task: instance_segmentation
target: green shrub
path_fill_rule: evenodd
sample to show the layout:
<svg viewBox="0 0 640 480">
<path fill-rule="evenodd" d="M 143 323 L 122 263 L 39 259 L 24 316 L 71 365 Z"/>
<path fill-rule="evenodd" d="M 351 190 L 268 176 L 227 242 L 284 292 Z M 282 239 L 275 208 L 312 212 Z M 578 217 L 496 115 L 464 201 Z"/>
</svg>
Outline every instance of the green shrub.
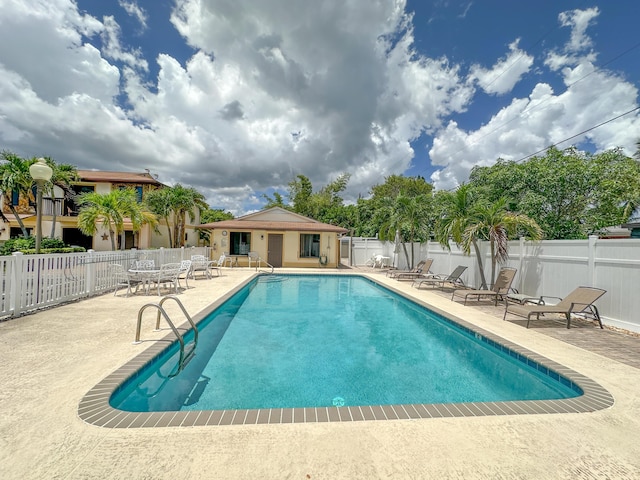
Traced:
<svg viewBox="0 0 640 480">
<path fill-rule="evenodd" d="M 19 251 L 25 254 L 35 254 L 35 237 L 17 237 L 6 241 L 0 248 L 0 255 L 10 255 L 15 252 Z M 80 247 L 71 247 L 65 244 L 61 239 L 44 237 L 41 242 L 41 253 L 62 253 L 81 252 L 86 250 Z"/>
</svg>

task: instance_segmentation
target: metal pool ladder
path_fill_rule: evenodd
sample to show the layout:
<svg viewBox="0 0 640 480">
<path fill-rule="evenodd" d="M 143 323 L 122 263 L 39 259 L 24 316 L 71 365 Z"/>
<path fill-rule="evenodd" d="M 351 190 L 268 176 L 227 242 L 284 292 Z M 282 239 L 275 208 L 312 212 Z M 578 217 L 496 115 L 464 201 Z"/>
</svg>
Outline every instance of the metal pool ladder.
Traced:
<svg viewBox="0 0 640 480">
<path fill-rule="evenodd" d="M 256 266 L 255 268 L 257 272 L 259 268 L 261 268 L 263 263 L 266 267 L 270 267 L 270 272 L 264 272 L 267 273 L 273 274 L 274 270 L 274 267 L 259 256 L 258 252 L 249 251 L 248 256 L 249 268 L 251 268 L 252 261 L 255 262 Z"/>
<path fill-rule="evenodd" d="M 144 311 L 148 308 L 154 308 L 157 310 L 156 325 L 155 331 L 160 331 L 160 320 L 162 315 L 176 336 L 180 346 L 180 352 L 177 370 L 168 377 L 175 376 L 182 371 L 188 362 L 194 355 L 198 340 L 198 329 L 182 303 L 177 297 L 170 295 L 162 298 L 159 303 L 150 303 L 143 305 L 139 311 L 138 316 L 135 339 L 133 344 L 137 344 L 141 343 L 140 336 L 142 316 Z M 189 350 L 185 351 L 185 344 L 184 337 L 172 321 L 163 306 L 164 303 L 169 300 L 175 300 L 182 311 L 194 332 L 194 336 L 193 341 Z"/>
</svg>

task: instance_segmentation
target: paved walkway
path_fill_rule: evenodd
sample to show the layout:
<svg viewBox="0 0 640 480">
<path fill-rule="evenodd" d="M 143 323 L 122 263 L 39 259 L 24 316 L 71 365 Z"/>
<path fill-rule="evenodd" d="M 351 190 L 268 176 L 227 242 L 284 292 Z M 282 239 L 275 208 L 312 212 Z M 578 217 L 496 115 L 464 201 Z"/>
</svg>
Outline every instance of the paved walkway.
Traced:
<svg viewBox="0 0 640 480">
<path fill-rule="evenodd" d="M 584 325 L 567 331 L 562 324 L 527 328 L 477 307 L 462 306 L 435 292 L 413 290 L 408 282 L 396 282 L 376 273 L 374 277 L 394 288 L 581 373 L 606 388 L 616 400 L 612 407 L 587 414 L 519 415 L 331 423 L 123 429 L 102 428 L 84 423 L 78 416 L 78 403 L 92 387 L 150 345 L 132 345 L 137 314 L 143 304 L 158 301 L 158 297 L 138 295 L 123 299 L 109 294 L 0 323 L 0 479 L 59 479 L 339 479 L 640 479 L 640 399 L 639 338 Z M 189 312 L 199 312 L 255 273 L 247 269 L 226 269 L 223 277 L 190 282 L 191 288 L 179 295 Z M 152 335 L 152 320 L 143 324 L 145 335 Z M 628 353 L 616 360 L 615 354 L 626 349 Z"/>
</svg>

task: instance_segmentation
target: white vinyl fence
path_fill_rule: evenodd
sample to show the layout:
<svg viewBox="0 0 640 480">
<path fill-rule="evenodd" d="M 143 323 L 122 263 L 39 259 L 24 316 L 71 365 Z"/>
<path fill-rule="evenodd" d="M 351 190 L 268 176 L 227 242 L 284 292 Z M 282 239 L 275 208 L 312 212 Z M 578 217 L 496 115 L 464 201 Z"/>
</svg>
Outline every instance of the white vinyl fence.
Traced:
<svg viewBox="0 0 640 480">
<path fill-rule="evenodd" d="M 0 256 L 0 270 L 2 274 L 2 298 L 0 302 L 0 319 L 19 316 L 32 311 L 57 305 L 82 298 L 99 295 L 115 289 L 115 281 L 109 274 L 109 264 L 118 263 L 127 269 L 131 267 L 134 261 L 142 259 L 153 259 L 157 265 L 178 262 L 197 254 L 204 255 L 208 258 L 210 254 L 209 247 L 191 247 L 185 248 L 146 250 L 132 250 L 108 252 L 99 252 L 91 251 L 83 253 L 27 255 L 16 253 L 10 256 Z"/>
<path fill-rule="evenodd" d="M 579 286 L 590 286 L 604 289 L 608 292 L 596 302 L 604 324 L 640 333 L 640 239 L 603 239 L 593 236 L 586 240 L 557 240 L 536 242 L 516 241 L 509 242 L 509 259 L 506 265 L 518 270 L 513 286 L 520 292 L 535 297 L 542 295 L 563 297 Z M 475 254 L 466 257 L 454 243 L 450 251 L 443 248 L 435 241 L 422 244 L 414 244 L 413 266 L 422 259 L 433 258 L 432 273 L 449 274 L 458 264 L 469 267 L 462 278 L 468 286 L 480 287 L 481 282 Z M 393 265 L 402 269 L 410 268 L 406 261 L 403 247 L 398 248 L 391 242 L 383 242 L 375 239 L 353 238 L 342 239 L 350 246 L 342 245 L 343 261 L 355 266 L 365 265 L 372 256 L 381 255 L 390 258 Z M 486 278 L 490 283 L 491 261 L 488 242 L 481 242 L 483 264 Z M 411 244 L 406 244 L 407 249 L 411 264 Z"/>
<path fill-rule="evenodd" d="M 540 295 L 564 297 L 578 286 L 594 286 L 608 291 L 596 302 L 605 324 L 640 333 L 640 239 L 600 239 L 591 236 L 588 240 L 560 240 L 536 242 L 514 241 L 509 244 L 510 257 L 506 266 L 517 268 L 518 272 L 513 285 L 521 292 L 535 297 Z M 141 259 L 152 259 L 158 264 L 180 261 L 200 253 L 210 258 L 210 247 L 190 247 L 192 248 L 75 253 L 71 254 L 15 255 L 0 257 L 0 267 L 2 274 L 2 297 L 0 301 L 0 319 L 18 316 L 28 312 L 111 291 L 115 288 L 114 280 L 109 276 L 109 264 L 118 263 L 129 269 L 133 261 Z M 413 245 L 413 266 L 421 259 L 434 258 L 431 272 L 448 274 L 458 265 L 468 266 L 463 279 L 468 286 L 480 286 L 480 277 L 475 255 L 466 256 L 453 243 L 448 251 L 435 242 Z M 374 239 L 348 237 L 342 239 L 341 250 L 342 261 L 351 265 L 363 265 L 375 255 L 387 256 L 390 264 L 402 269 L 408 268 L 403 246 Z M 485 277 L 490 281 L 490 256 L 487 242 L 482 242 Z M 411 243 L 406 245 L 411 264 Z"/>
</svg>

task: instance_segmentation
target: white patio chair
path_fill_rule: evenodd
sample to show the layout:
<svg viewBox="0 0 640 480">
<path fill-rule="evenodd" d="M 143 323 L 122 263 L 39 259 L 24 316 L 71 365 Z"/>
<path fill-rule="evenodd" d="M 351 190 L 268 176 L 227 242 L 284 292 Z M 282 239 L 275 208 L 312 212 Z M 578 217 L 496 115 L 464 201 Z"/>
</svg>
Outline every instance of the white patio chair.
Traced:
<svg viewBox="0 0 640 480">
<path fill-rule="evenodd" d="M 202 276 L 210 280 L 212 270 L 216 270 L 219 276 L 220 274 L 220 269 L 215 265 L 217 262 L 209 260 L 203 255 L 192 255 L 191 258 L 192 265 L 191 268 L 191 273 L 190 277 L 195 279 L 195 274 L 198 272 L 202 272 Z"/>
<path fill-rule="evenodd" d="M 180 273 L 178 276 L 178 284 L 181 289 L 180 281 L 182 277 L 185 281 L 185 286 L 188 290 L 189 286 L 188 285 L 188 278 L 191 274 L 192 262 L 191 260 L 182 260 L 180 264 Z"/>
<path fill-rule="evenodd" d="M 217 266 L 220 267 L 232 266 L 232 258 L 228 257 L 224 254 L 222 254 L 219 258 L 217 262 Z"/>
<path fill-rule="evenodd" d="M 150 278 L 150 283 L 156 283 L 158 295 L 161 295 L 161 285 L 168 285 L 169 293 L 171 293 L 172 285 L 174 293 L 178 293 L 179 282 L 178 278 L 181 272 L 181 263 L 168 263 L 162 265 L 158 273 Z"/>
<path fill-rule="evenodd" d="M 118 264 L 109 264 L 109 275 L 115 285 L 114 296 L 116 296 L 118 290 L 125 287 L 127 288 L 126 297 L 133 293 L 132 288 L 134 285 L 136 293 L 141 282 L 133 275 L 126 271 L 122 265 Z"/>
</svg>

